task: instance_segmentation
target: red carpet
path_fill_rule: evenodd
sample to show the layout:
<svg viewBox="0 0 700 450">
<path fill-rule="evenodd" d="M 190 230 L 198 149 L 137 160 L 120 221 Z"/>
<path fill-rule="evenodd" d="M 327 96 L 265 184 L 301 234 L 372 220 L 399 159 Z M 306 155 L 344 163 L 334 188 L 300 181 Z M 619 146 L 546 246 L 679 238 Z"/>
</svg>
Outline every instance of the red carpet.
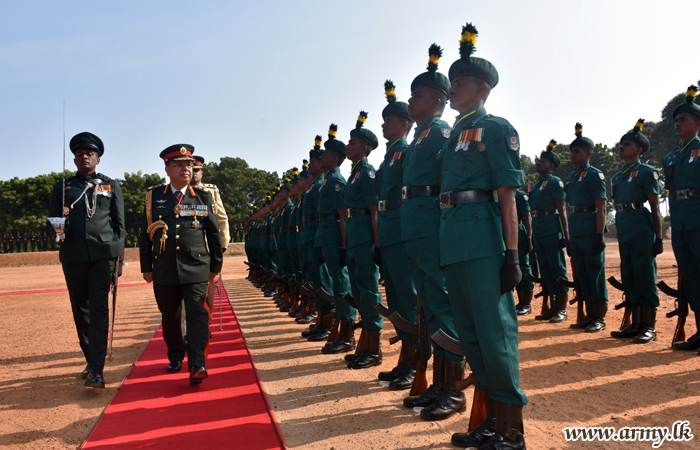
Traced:
<svg viewBox="0 0 700 450">
<path fill-rule="evenodd" d="M 189 386 L 186 358 L 181 373 L 169 374 L 166 369 L 168 362 L 161 329 L 157 331 L 90 435 L 82 445 L 83 449 L 140 448 L 186 449 L 287 449 L 284 439 L 265 392 L 225 290 L 222 282 L 215 298 L 207 369 L 209 376 L 200 386 Z M 223 331 L 219 331 L 219 303 L 223 298 Z"/>
</svg>

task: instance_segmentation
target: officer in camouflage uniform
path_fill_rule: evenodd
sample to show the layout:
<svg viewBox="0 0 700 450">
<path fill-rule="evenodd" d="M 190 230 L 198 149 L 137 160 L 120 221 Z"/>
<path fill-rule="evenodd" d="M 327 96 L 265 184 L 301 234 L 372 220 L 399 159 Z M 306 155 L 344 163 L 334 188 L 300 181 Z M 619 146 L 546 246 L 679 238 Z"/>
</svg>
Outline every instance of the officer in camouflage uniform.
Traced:
<svg viewBox="0 0 700 450">
<path fill-rule="evenodd" d="M 659 305 L 659 299 L 656 283 L 656 255 L 663 253 L 663 240 L 658 198 L 659 192 L 658 171 L 652 166 L 640 163 L 639 158 L 650 146 L 648 138 L 641 133 L 644 122 L 641 118 L 632 130 L 624 135 L 620 141 L 620 156 L 625 162 L 623 168 L 612 177 L 612 192 L 616 214 L 615 218 L 618 234 L 622 282 L 625 293 L 625 299 L 631 304 L 632 324 L 623 330 L 613 331 L 611 335 L 617 338 L 633 338 L 634 343 L 646 343 L 656 339 L 655 323 L 656 309 Z M 648 200 L 651 212 L 643 206 Z"/>
<path fill-rule="evenodd" d="M 80 346 L 87 363 L 82 375 L 86 387 L 104 388 L 103 370 L 106 355 L 109 323 L 109 308 L 108 301 L 111 281 L 118 258 L 123 261 L 125 240 L 124 203 L 120 186 L 115 180 L 94 171 L 104 152 L 104 145 L 100 138 L 88 131 L 76 135 L 70 140 L 69 147 L 75 156 L 74 161 L 78 170 L 75 176 L 65 179 L 65 204 L 63 204 L 63 182 L 54 185 L 49 206 L 49 217 L 61 217 L 65 207 L 66 217 L 65 238 L 60 247 L 59 255 L 67 285 Z M 49 234 L 54 235 L 53 227 L 48 227 Z"/>
<path fill-rule="evenodd" d="M 586 332 L 598 332 L 607 328 L 604 319 L 607 312 L 608 299 L 605 272 L 604 234 L 607 230 L 606 221 L 606 201 L 607 197 L 604 173 L 589 164 L 595 145 L 592 140 L 582 135 L 582 124 L 576 123 L 576 139 L 570 144 L 572 164 L 577 168 L 565 181 L 566 200 L 568 205 L 568 218 L 570 241 L 569 246 L 571 259 L 587 310 L 587 314 L 583 321 L 569 325 L 575 329 L 582 329 Z"/>
</svg>

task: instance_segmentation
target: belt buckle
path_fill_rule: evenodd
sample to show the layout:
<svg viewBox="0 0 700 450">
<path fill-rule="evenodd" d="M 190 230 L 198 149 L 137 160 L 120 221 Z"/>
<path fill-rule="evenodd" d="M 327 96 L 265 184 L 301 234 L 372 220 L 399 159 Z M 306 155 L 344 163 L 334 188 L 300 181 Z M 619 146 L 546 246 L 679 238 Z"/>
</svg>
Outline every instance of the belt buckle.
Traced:
<svg viewBox="0 0 700 450">
<path fill-rule="evenodd" d="M 346 218 L 351 218 L 352 216 L 350 209 L 349 207 L 347 210 L 346 208 Z"/>
<path fill-rule="evenodd" d="M 686 190 L 679 190 L 681 191 L 676 191 L 676 197 L 680 199 L 687 199 L 688 197 L 688 191 Z"/>
<path fill-rule="evenodd" d="M 443 209 L 450 208 L 454 205 L 451 204 L 451 195 L 452 191 L 448 192 L 440 193 L 438 197 L 439 199 L 439 205 L 440 209 Z"/>
<path fill-rule="evenodd" d="M 383 201 L 379 201 L 378 206 L 378 211 L 380 212 L 385 211 L 387 210 L 386 205 L 387 207 L 387 201 L 385 200 L 381 200 Z"/>
<path fill-rule="evenodd" d="M 408 198 L 408 188 L 407 186 L 403 186 L 401 190 L 401 196 L 402 200 L 404 200 Z"/>
</svg>

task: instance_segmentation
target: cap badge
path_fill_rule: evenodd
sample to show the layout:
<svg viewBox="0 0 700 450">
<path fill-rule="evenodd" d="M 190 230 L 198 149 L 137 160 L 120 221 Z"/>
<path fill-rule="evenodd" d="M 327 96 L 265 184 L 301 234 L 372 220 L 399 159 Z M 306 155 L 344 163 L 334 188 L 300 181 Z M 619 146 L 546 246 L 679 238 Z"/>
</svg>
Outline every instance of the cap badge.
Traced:
<svg viewBox="0 0 700 450">
<path fill-rule="evenodd" d="M 181 155 L 185 155 L 187 152 L 186 148 L 185 147 L 181 147 L 180 149 L 180 153 Z"/>
</svg>

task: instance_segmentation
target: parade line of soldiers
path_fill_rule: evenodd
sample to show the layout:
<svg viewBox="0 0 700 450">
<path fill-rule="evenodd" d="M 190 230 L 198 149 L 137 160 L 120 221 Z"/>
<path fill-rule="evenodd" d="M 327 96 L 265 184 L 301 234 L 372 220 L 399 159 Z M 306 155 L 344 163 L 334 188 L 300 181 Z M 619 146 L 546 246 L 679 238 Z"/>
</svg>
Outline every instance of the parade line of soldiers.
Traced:
<svg viewBox="0 0 700 450">
<path fill-rule="evenodd" d="M 517 189 L 525 184 L 520 164 L 520 144 L 517 131 L 507 120 L 487 113 L 483 106 L 500 78 L 490 61 L 473 56 L 478 31 L 469 23 L 462 30 L 459 59 L 452 64 L 447 77 L 437 70 L 442 51 L 435 43 L 430 47 L 428 69 L 413 80 L 408 103 L 397 101 L 394 83 L 386 81 L 382 130 L 387 149 L 378 171 L 366 159 L 380 144 L 375 134 L 364 127 L 368 114 L 362 110 L 346 144 L 338 138 L 338 127 L 332 123 L 325 143 L 319 135 L 300 173 L 295 167 L 261 206 L 250 211 L 245 248 L 252 282 L 300 324 L 310 324 L 300 335 L 311 342 L 323 342 L 322 354 L 345 354 L 344 361 L 351 370 L 382 364 L 380 337 L 386 317 L 398 333 L 389 342 L 402 342 L 398 363 L 377 377 L 392 390 L 411 390 L 403 403 L 426 420 L 442 420 L 466 409 L 465 387 L 476 385 L 468 432 L 452 435 L 454 446 L 485 449 L 525 449 L 522 410 L 528 400 L 519 383 L 518 316 L 531 314 L 535 282 L 542 287 L 542 311 L 534 319 L 556 323 L 568 320 L 569 288 L 580 309 L 570 328 L 590 333 L 605 331 L 608 300 L 604 263 L 608 192 L 603 173 L 589 164 L 595 145 L 577 122 L 574 140 L 569 146 L 575 171 L 563 181 L 553 175 L 560 162 L 553 139 L 536 161 L 537 180 L 527 193 Z M 626 163 L 611 181 L 621 260 L 621 282 L 611 278 L 610 283 L 625 294 L 626 323 L 611 336 L 643 344 L 656 339 L 656 310 L 659 305 L 655 256 L 663 252 L 658 170 L 639 161 L 650 144 L 643 132 L 642 118 L 620 140 L 619 156 Z M 697 312 L 700 302 L 700 206 L 700 172 L 693 169 L 700 156 L 700 106 L 694 103 L 697 88 L 692 86 L 673 114 L 681 144 L 664 159 L 664 171 L 670 195 L 673 248 L 680 268 L 678 296 Z M 700 349 L 700 332 L 673 344 L 678 350 Z M 448 102 L 459 114 L 452 126 L 440 119 Z M 433 354 L 433 383 L 427 384 L 425 366 Z M 351 163 L 351 175 L 346 181 L 339 168 L 347 158 Z M 386 291 L 386 307 L 379 291 L 380 271 Z M 570 255 L 572 274 L 567 271 L 565 255 Z M 465 380 L 465 362 L 471 373 Z"/>
</svg>

